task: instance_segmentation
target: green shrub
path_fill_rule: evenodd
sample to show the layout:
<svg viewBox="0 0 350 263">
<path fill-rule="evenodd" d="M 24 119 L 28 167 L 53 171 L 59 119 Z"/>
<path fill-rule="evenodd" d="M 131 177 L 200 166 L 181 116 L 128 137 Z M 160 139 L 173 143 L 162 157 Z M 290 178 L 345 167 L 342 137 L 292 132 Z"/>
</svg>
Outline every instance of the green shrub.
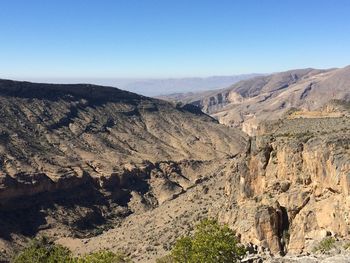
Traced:
<svg viewBox="0 0 350 263">
<path fill-rule="evenodd" d="M 27 263 L 29 262 L 34 263 L 66 263 L 74 262 L 72 255 L 68 248 L 66 248 L 60 245 L 55 244 L 46 237 L 40 237 L 42 238 L 32 240 L 28 247 L 27 247 L 14 258 L 13 263 Z"/>
<path fill-rule="evenodd" d="M 176 241 L 170 255 L 173 261 L 179 263 L 228 263 L 237 262 L 245 253 L 245 249 L 241 246 L 239 244 L 234 232 L 226 225 L 220 225 L 214 220 L 205 219 L 196 227 L 194 235 L 191 237 L 189 236 L 183 237 Z"/>
<path fill-rule="evenodd" d="M 350 242 L 348 242 L 344 244 L 343 247 L 345 250 L 349 250 L 350 248 Z"/>
<path fill-rule="evenodd" d="M 324 253 L 329 251 L 335 247 L 336 240 L 332 237 L 327 237 L 320 241 L 320 243 L 316 246 L 314 247 L 313 251 L 315 252 L 319 252 Z"/>
<path fill-rule="evenodd" d="M 131 263 L 132 261 L 122 254 L 116 254 L 112 252 L 108 251 L 100 251 L 96 252 L 80 257 L 74 257 L 69 249 L 60 245 L 54 244 L 54 242 L 45 237 L 40 238 L 32 240 L 29 245 L 14 258 L 12 262 L 15 263 Z"/>
<path fill-rule="evenodd" d="M 167 255 L 161 258 L 157 259 L 156 258 L 156 263 L 175 263 L 175 262 L 174 258 L 170 255 Z"/>
<path fill-rule="evenodd" d="M 125 255 L 121 254 L 116 254 L 112 252 L 108 251 L 102 251 L 95 252 L 85 256 L 76 260 L 77 263 L 131 263 L 131 260 L 126 257 Z"/>
<path fill-rule="evenodd" d="M 178 239 L 172 249 L 171 254 L 175 262 L 192 262 L 191 259 L 193 256 L 193 239 L 190 237 L 183 237 L 179 239 Z"/>
</svg>

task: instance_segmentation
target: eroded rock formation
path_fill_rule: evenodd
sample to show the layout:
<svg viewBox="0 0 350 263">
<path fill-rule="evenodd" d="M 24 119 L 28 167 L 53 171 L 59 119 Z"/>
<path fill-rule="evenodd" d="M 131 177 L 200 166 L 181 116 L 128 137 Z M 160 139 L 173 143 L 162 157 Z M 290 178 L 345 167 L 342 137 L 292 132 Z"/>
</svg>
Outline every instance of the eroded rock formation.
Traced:
<svg viewBox="0 0 350 263">
<path fill-rule="evenodd" d="M 237 164 L 237 171 L 230 175 L 226 186 L 229 199 L 227 204 L 229 213 L 222 212 L 222 220 L 230 223 L 241 235 L 246 242 L 255 240 L 255 244 L 270 248 L 272 252 L 289 252 L 298 253 L 312 250 L 313 245 L 328 235 L 336 236 L 340 238 L 348 238 L 350 227 L 348 218 L 349 208 L 350 147 L 349 118 L 344 117 L 339 119 L 285 120 L 270 126 L 270 132 L 253 138 L 247 154 Z M 306 134 L 303 125 L 308 127 Z M 293 131 L 289 126 L 294 127 Z M 238 173 L 239 177 L 235 178 Z"/>
<path fill-rule="evenodd" d="M 133 94 L 112 88 L 87 85 L 54 85 L 7 81 L 0 81 L 0 113 L 2 120 L 0 124 L 0 247 L 5 249 L 7 259 L 16 246 L 25 243 L 29 237 L 44 233 L 55 238 L 57 242 L 69 247 L 75 253 L 87 253 L 99 249 L 123 250 L 137 262 L 154 262 L 155 258 L 167 254 L 178 237 L 190 233 L 199 220 L 212 216 L 226 223 L 236 231 L 243 243 L 257 246 L 268 254 L 281 255 L 311 251 L 315 244 L 328 235 L 344 240 L 349 238 L 350 224 L 350 133 L 349 104 L 344 101 L 333 100 L 312 110 L 291 109 L 287 112 L 278 111 L 275 120 L 263 122 L 248 110 L 236 112 L 234 117 L 241 118 L 242 129 L 256 136 L 249 137 L 238 130 L 224 126 L 192 105 L 174 104 Z M 235 91 L 212 101 L 211 108 L 219 107 L 228 99 L 241 106 L 251 97 L 252 101 L 274 92 L 287 92 L 289 86 L 303 95 L 303 100 L 311 96 L 316 84 L 305 90 L 298 89 L 301 80 L 305 83 L 317 76 L 323 86 L 327 79 L 344 72 L 303 70 L 294 74 L 270 77 L 264 82 L 241 89 L 237 86 Z M 282 85 L 280 89 L 274 90 L 275 84 Z M 288 86 L 282 86 L 287 78 Z M 275 94 L 270 99 L 280 97 Z"/>
</svg>

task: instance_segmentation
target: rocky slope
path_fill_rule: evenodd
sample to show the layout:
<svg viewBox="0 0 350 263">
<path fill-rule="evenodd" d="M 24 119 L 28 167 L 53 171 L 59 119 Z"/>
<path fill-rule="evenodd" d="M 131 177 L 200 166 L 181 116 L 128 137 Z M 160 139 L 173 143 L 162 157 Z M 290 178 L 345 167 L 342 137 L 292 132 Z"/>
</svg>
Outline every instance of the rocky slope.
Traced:
<svg viewBox="0 0 350 263">
<path fill-rule="evenodd" d="M 176 107 L 171 103 L 149 98 L 112 88 L 89 85 L 56 85 L 0 80 L 0 87 L 0 179 L 0 234 L 2 246 L 11 245 L 12 240 L 25 236 L 32 236 L 45 229 L 51 229 L 56 235 L 90 235 L 100 225 L 117 224 L 121 220 L 136 211 L 146 211 L 178 196 L 202 180 L 212 169 L 213 163 L 234 157 L 246 146 L 246 137 L 238 131 L 221 126 L 215 120 L 190 106 Z"/>
<path fill-rule="evenodd" d="M 235 129 L 220 124 L 191 105 L 183 106 L 141 96 L 112 88 L 87 85 L 54 85 L 7 81 L 0 81 L 0 101 L 2 122 L 0 126 L 0 244 L 2 257 L 7 259 L 15 247 L 26 242 L 27 238 L 42 234 L 54 237 L 57 242 L 69 247 L 76 255 L 106 248 L 115 251 L 124 251 L 136 262 L 151 262 L 168 253 L 177 238 L 191 232 L 200 219 L 208 217 L 217 218 L 234 229 L 253 254 L 253 260 L 271 262 L 331 262 L 322 255 L 305 255 L 298 259 L 292 255 L 309 253 L 325 237 L 335 238 L 341 248 L 350 243 L 349 198 L 350 188 L 350 103 L 343 100 L 317 99 L 318 95 L 309 95 L 316 100 L 315 107 L 276 111 L 282 118 L 259 122 L 251 138 Z M 339 75 L 341 70 L 333 70 L 321 73 L 313 70 L 300 71 L 294 80 L 305 81 L 321 74 Z M 349 92 L 343 75 L 335 86 L 345 91 L 338 96 L 347 99 Z M 275 91 L 272 84 L 259 89 L 250 87 L 248 94 Z M 349 260 L 350 256 L 344 253 L 337 262 Z M 298 94 L 297 84 L 289 84 Z M 261 95 L 251 95 L 254 100 Z M 265 253 L 254 254 L 257 250 Z M 282 88 L 289 94 L 288 88 Z"/>
<path fill-rule="evenodd" d="M 228 223 L 242 235 L 243 240 L 267 247 L 274 253 L 300 253 L 312 250 L 314 246 L 324 238 L 330 236 L 340 239 L 349 240 L 350 226 L 348 216 L 350 210 L 349 195 L 350 157 L 350 118 L 345 116 L 330 118 L 309 118 L 287 119 L 265 124 L 269 128 L 260 131 L 260 135 L 252 138 L 250 148 L 243 160 L 236 162 L 236 176 L 228 177 L 226 188 L 228 199 L 225 207 L 220 214 L 223 221 Z"/>
<path fill-rule="evenodd" d="M 137 262 L 154 262 L 156 258 L 165 255 L 179 236 L 190 233 L 201 218 L 210 217 L 216 218 L 232 227 L 240 237 L 242 242 L 250 248 L 256 246 L 255 254 L 247 258 L 248 262 L 293 262 L 348 262 L 350 255 L 342 248 L 350 242 L 349 201 L 350 151 L 350 120 L 348 116 L 324 118 L 303 118 L 287 119 L 267 123 L 259 130 L 260 134 L 252 138 L 244 151 L 235 158 L 223 162 L 214 169 L 208 172 L 204 180 L 173 200 L 165 202 L 152 211 L 138 211 L 121 224 L 97 237 L 81 239 L 68 237 L 59 239 L 60 243 L 69 247 L 77 253 L 86 253 L 99 247 L 110 249 L 115 251 L 124 250 Z M 324 237 L 331 237 L 337 240 L 337 248 L 331 253 L 342 254 L 337 256 L 316 254 L 309 255 Z M 292 256 L 300 254 L 304 256 Z"/>
<path fill-rule="evenodd" d="M 317 109 L 321 107 L 331 99 L 349 100 L 350 74 L 350 66 L 344 68 L 324 70 L 308 69 L 293 70 L 285 72 L 277 73 L 267 76 L 262 76 L 239 82 L 225 89 L 218 91 L 211 91 L 184 96 L 179 100 L 185 103 L 191 103 L 198 106 L 205 112 L 216 118 L 222 123 L 231 126 L 240 127 L 249 134 L 254 135 L 256 129 L 262 121 L 266 120 L 277 119 L 283 116 L 288 110 L 296 108 L 300 110 L 308 111 Z M 174 98 L 170 97 L 168 99 L 172 100 Z"/>
</svg>

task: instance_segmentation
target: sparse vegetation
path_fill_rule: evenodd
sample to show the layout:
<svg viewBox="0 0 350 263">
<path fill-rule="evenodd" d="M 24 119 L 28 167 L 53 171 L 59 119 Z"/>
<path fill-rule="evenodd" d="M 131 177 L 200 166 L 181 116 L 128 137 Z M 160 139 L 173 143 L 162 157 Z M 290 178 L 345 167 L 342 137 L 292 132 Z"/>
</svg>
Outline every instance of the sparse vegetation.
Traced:
<svg viewBox="0 0 350 263">
<path fill-rule="evenodd" d="M 92 253 L 81 258 L 76 258 L 74 262 L 75 263 L 131 263 L 132 261 L 126 256 L 120 253 L 116 254 L 112 252 L 105 250 L 104 251 L 100 251 L 93 253 Z"/>
<path fill-rule="evenodd" d="M 156 258 L 156 263 L 175 263 L 174 259 L 171 255 L 167 255 L 161 258 L 157 259 Z"/>
<path fill-rule="evenodd" d="M 313 252 L 319 252 L 323 253 L 327 252 L 336 247 L 336 240 L 332 237 L 325 237 L 318 245 L 314 247 Z"/>
<path fill-rule="evenodd" d="M 220 225 L 216 220 L 204 219 L 196 228 L 193 236 L 186 236 L 177 240 L 169 255 L 165 258 L 160 259 L 156 262 L 161 263 L 166 261 L 163 260 L 169 260 L 166 262 L 187 263 L 214 263 L 221 262 L 219 263 L 237 262 L 245 253 L 244 247 L 239 244 L 234 231 L 230 229 L 227 225 Z"/>
<path fill-rule="evenodd" d="M 30 262 L 41 263 L 58 263 L 73 262 L 73 257 L 70 251 L 66 248 L 60 245 L 55 245 L 52 241 L 45 237 L 40 238 L 32 240 L 29 245 L 14 258 L 13 263 L 26 263 Z"/>
<path fill-rule="evenodd" d="M 60 245 L 55 244 L 54 242 L 46 237 L 42 237 L 37 239 L 32 240 L 29 245 L 25 248 L 14 258 L 12 262 L 17 263 L 83 263 L 130 263 L 132 262 L 129 258 L 122 254 L 116 254 L 112 252 L 108 251 L 100 251 L 96 252 L 80 257 L 74 257 L 69 249 Z"/>
<path fill-rule="evenodd" d="M 287 110 L 284 114 L 286 117 L 291 116 L 295 113 L 301 111 L 301 109 L 295 107 L 291 107 L 291 108 Z"/>
<path fill-rule="evenodd" d="M 350 248 L 350 242 L 348 242 L 344 244 L 343 247 L 345 250 L 349 250 Z"/>
</svg>

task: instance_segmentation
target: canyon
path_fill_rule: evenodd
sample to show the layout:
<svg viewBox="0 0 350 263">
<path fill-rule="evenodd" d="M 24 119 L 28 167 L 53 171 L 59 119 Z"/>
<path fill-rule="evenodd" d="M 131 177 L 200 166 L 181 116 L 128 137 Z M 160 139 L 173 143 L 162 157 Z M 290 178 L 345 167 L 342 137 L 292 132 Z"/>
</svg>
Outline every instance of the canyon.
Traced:
<svg viewBox="0 0 350 263">
<path fill-rule="evenodd" d="M 342 245 L 350 241 L 349 201 L 350 185 L 350 67 L 340 69 L 320 70 L 310 69 L 296 70 L 243 80 L 226 89 L 186 95 L 162 97 L 168 101 L 146 97 L 114 88 L 85 84 L 43 84 L 5 80 L 0 80 L 0 215 L 0 246 L 2 259 L 7 260 L 32 237 L 46 234 L 78 255 L 101 249 L 124 252 L 136 262 L 152 262 L 168 253 L 177 238 L 191 232 L 196 224 L 203 218 L 215 218 L 234 229 L 243 244 L 256 246 L 277 257 L 310 253 L 316 245 L 326 237 L 333 237 Z"/>
</svg>

